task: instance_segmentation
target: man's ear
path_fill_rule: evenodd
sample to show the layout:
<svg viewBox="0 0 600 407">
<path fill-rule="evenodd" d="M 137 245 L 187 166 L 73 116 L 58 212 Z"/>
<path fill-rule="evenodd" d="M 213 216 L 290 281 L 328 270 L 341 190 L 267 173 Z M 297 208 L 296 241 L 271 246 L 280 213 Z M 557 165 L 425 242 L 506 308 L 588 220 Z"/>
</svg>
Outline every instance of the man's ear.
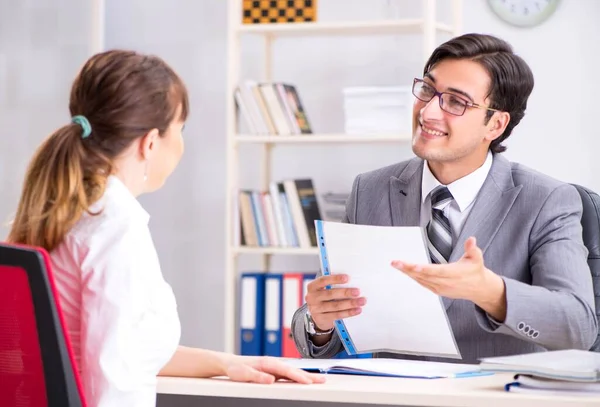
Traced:
<svg viewBox="0 0 600 407">
<path fill-rule="evenodd" d="M 487 132 L 486 139 L 491 142 L 501 136 L 506 128 L 510 121 L 510 114 L 507 112 L 494 112 L 487 125 Z"/>
<path fill-rule="evenodd" d="M 159 135 L 158 129 L 153 129 L 142 137 L 140 141 L 140 154 L 143 160 L 149 160 L 156 150 L 156 143 L 158 139 Z"/>
</svg>

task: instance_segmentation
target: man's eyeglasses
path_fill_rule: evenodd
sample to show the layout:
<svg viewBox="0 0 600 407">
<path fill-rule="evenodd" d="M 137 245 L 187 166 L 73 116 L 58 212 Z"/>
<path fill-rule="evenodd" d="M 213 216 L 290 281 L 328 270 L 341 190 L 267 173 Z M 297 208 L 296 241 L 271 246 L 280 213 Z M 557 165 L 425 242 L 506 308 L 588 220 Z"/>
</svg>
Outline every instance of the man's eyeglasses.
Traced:
<svg viewBox="0 0 600 407">
<path fill-rule="evenodd" d="M 441 109 L 453 115 L 462 116 L 468 107 L 480 108 L 496 112 L 500 110 L 494 109 L 471 102 L 455 94 L 446 92 L 439 92 L 433 87 L 422 80 L 415 78 L 413 83 L 412 94 L 418 99 L 424 102 L 428 102 L 436 96 L 439 96 L 439 104 Z"/>
</svg>

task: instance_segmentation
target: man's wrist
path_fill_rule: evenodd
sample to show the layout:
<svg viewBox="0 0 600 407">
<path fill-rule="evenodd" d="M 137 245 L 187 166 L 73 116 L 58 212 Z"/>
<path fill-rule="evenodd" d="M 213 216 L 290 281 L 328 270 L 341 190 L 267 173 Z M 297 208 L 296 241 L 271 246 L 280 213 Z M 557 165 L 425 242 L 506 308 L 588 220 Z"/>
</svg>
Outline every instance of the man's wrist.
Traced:
<svg viewBox="0 0 600 407">
<path fill-rule="evenodd" d="M 305 316 L 305 329 L 307 333 L 309 340 L 316 346 L 320 346 L 324 345 L 330 341 L 333 331 L 333 327 L 328 330 L 323 330 L 318 327 L 312 318 L 312 317 L 308 311 Z"/>
<path fill-rule="evenodd" d="M 477 298 L 472 301 L 498 322 L 503 323 L 506 318 L 507 303 L 506 300 L 506 289 L 503 279 L 492 271 L 486 268 L 484 271 L 483 283 L 478 293 Z"/>
<path fill-rule="evenodd" d="M 329 329 L 323 329 L 319 328 L 315 323 L 314 328 L 314 333 L 312 333 L 312 335 L 317 336 L 328 335 L 332 333 L 334 329 L 333 327 Z"/>
<path fill-rule="evenodd" d="M 308 311 L 305 315 L 305 329 L 308 334 L 312 336 L 318 336 L 331 334 L 333 331 L 333 327 L 327 330 L 320 329 L 315 322 L 309 312 Z"/>
</svg>

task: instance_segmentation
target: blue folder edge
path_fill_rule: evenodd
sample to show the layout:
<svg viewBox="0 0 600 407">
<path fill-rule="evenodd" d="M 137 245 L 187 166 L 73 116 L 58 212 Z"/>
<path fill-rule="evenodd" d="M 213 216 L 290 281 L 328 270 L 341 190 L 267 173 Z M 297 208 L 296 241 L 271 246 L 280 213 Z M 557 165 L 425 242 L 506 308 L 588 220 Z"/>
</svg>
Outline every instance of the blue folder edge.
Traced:
<svg viewBox="0 0 600 407">
<path fill-rule="evenodd" d="M 316 219 L 315 224 L 319 247 L 323 273 L 325 275 L 330 275 L 329 263 L 327 255 L 326 242 L 324 236 L 323 225 L 323 221 Z M 343 320 L 336 320 L 334 323 L 336 327 L 336 331 L 341 340 L 348 355 L 356 355 L 357 352 L 352 340 L 348 334 Z M 326 289 L 330 289 L 331 287 L 327 285 Z"/>
<path fill-rule="evenodd" d="M 343 369 L 330 369 L 308 368 L 303 368 L 303 370 L 313 373 L 330 374 L 356 375 L 361 376 L 390 377 L 394 378 L 431 379 L 454 378 L 460 379 L 461 378 L 466 378 L 495 375 L 493 372 L 481 371 L 475 371 L 459 373 L 447 376 L 429 376 L 407 375 L 400 375 L 384 373 L 358 371 Z M 506 388 L 507 392 L 508 388 Z"/>
</svg>

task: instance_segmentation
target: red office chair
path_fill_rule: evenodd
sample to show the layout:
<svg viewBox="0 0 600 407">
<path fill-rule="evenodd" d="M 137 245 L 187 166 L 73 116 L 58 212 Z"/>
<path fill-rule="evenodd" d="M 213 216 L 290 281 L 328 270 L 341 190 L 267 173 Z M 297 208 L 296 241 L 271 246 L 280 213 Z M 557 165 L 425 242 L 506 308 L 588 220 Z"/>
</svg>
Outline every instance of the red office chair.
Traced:
<svg viewBox="0 0 600 407">
<path fill-rule="evenodd" d="M 0 243 L 0 407 L 86 407 L 81 385 L 57 300 L 57 294 L 51 272 L 48 253 L 40 249 Z"/>
</svg>

